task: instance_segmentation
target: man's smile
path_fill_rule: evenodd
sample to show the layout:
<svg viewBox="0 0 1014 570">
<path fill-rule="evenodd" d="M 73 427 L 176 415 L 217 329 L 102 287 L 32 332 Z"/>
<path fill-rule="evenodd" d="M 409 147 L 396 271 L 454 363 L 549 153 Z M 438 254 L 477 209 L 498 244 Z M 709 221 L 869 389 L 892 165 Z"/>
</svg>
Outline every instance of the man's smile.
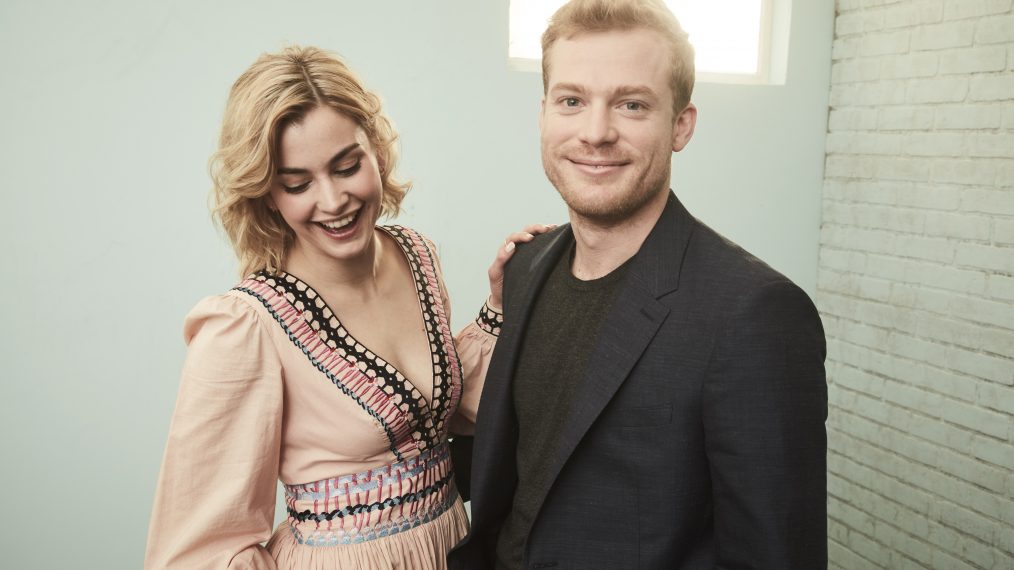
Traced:
<svg viewBox="0 0 1014 570">
<path fill-rule="evenodd" d="M 627 160 L 603 159 L 598 159 L 570 157 L 565 159 L 572 164 L 580 171 L 593 176 L 602 176 L 614 173 L 631 162 Z"/>
</svg>

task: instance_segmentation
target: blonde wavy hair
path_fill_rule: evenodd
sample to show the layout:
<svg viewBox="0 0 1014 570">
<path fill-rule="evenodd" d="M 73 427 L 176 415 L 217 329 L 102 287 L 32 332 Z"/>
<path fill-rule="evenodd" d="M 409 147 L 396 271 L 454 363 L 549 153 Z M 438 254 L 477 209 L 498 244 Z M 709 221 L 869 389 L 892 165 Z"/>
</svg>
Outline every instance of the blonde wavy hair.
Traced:
<svg viewBox="0 0 1014 570">
<path fill-rule="evenodd" d="M 411 183 L 397 181 L 393 175 L 397 161 L 397 134 L 388 118 L 382 113 L 380 98 L 365 88 L 348 66 L 336 56 L 318 48 L 293 46 L 274 54 L 264 54 L 238 78 L 231 88 L 223 120 L 218 149 L 211 158 L 210 169 L 213 182 L 212 200 L 213 214 L 228 236 L 239 260 L 241 277 L 263 269 L 276 271 L 282 268 L 286 254 L 294 239 L 293 232 L 277 213 L 270 210 L 265 198 L 275 182 L 278 156 L 277 144 L 280 132 L 289 124 L 299 121 L 311 110 L 324 104 L 351 118 L 363 128 L 378 159 L 383 189 L 381 216 L 395 216 Z"/>
<path fill-rule="evenodd" d="M 580 34 L 642 28 L 659 32 L 667 44 L 671 57 L 671 82 L 674 117 L 690 103 L 695 81 L 694 49 L 679 22 L 662 0 L 571 0 L 557 11 L 551 18 L 548 26 L 541 39 L 542 49 L 542 70 L 544 94 L 548 92 L 550 67 L 548 54 L 558 39 L 569 39 Z"/>
</svg>

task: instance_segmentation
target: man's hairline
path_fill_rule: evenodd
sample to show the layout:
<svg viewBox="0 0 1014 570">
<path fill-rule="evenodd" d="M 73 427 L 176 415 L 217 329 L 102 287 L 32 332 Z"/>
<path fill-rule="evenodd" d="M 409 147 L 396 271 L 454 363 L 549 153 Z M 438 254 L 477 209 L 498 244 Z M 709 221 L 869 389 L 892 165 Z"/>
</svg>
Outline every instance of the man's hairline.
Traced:
<svg viewBox="0 0 1014 570">
<path fill-rule="evenodd" d="M 659 29 L 641 24 L 630 26 L 620 26 L 602 29 L 590 30 L 578 30 L 567 36 L 557 37 L 546 51 L 542 52 L 543 67 L 545 71 L 543 75 L 543 96 L 541 100 L 544 105 L 549 95 L 549 77 L 552 68 L 548 63 L 548 57 L 555 45 L 561 41 L 571 41 L 582 35 L 603 34 L 614 32 L 620 32 L 644 30 L 656 33 L 664 38 L 664 31 Z M 671 93 L 673 104 L 673 117 L 674 121 L 692 102 L 692 97 L 687 97 L 687 104 L 680 109 L 675 109 L 676 94 L 672 84 L 672 69 L 676 55 L 666 49 L 666 55 L 669 60 L 668 68 L 670 79 L 667 83 Z"/>
</svg>

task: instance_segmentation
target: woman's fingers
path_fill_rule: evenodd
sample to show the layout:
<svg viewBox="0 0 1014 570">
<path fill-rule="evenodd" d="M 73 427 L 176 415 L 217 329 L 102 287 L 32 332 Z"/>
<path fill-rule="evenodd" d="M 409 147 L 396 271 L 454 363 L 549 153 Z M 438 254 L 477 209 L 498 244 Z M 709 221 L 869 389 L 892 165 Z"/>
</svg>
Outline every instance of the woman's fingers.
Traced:
<svg viewBox="0 0 1014 570">
<path fill-rule="evenodd" d="M 533 240 L 535 236 L 549 231 L 554 228 L 556 224 L 530 224 L 521 231 L 510 234 L 499 248 L 493 262 L 487 271 L 490 284 L 490 293 L 489 302 L 496 310 L 501 307 L 504 266 L 513 254 L 518 243 L 526 243 Z"/>
</svg>

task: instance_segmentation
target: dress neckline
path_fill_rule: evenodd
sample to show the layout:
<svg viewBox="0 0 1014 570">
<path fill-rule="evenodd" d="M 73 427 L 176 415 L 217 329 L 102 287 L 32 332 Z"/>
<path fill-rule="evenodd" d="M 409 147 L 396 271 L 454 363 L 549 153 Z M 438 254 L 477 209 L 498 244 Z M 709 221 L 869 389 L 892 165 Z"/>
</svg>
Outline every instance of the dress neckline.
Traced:
<svg viewBox="0 0 1014 570">
<path fill-rule="evenodd" d="M 323 304 L 320 308 L 328 319 L 327 324 L 345 337 L 349 345 L 358 348 L 365 358 L 375 363 L 377 368 L 386 370 L 399 380 L 408 384 L 418 396 L 423 398 L 427 408 L 432 404 L 436 382 L 436 373 L 431 363 L 429 381 L 430 391 L 428 399 L 423 392 L 418 383 L 411 379 L 389 360 L 379 354 L 359 339 L 345 326 L 337 312 L 317 290 L 302 278 L 288 271 L 280 270 L 275 275 L 284 279 L 293 279 L 299 289 L 304 289 L 311 296 L 319 300 Z M 420 271 L 417 260 L 413 259 L 413 254 L 384 226 L 375 226 L 376 229 L 382 231 L 394 244 L 407 264 L 414 286 L 420 281 Z M 417 294 L 416 306 L 418 310 L 417 316 L 425 334 L 427 313 L 432 314 L 432 307 L 428 307 L 424 295 Z M 426 338 L 427 352 L 430 362 L 434 361 L 434 344 Z"/>
<path fill-rule="evenodd" d="M 429 399 L 391 363 L 364 345 L 345 328 L 338 316 L 316 290 L 296 275 L 283 271 L 271 272 L 263 270 L 249 277 L 283 297 L 285 302 L 293 311 L 293 317 L 305 327 L 305 331 L 336 357 L 350 364 L 366 377 L 371 385 L 383 392 L 411 426 L 409 433 L 420 450 L 429 448 L 439 442 L 445 429 L 449 413 L 456 407 L 460 392 L 460 367 L 443 304 L 442 286 L 435 270 L 435 257 L 431 243 L 413 230 L 399 226 L 376 226 L 393 239 L 406 257 L 419 299 L 419 305 L 432 363 L 432 382 Z M 333 383 L 345 385 L 340 378 L 331 378 Z M 361 407 L 370 408 L 369 402 L 360 402 Z M 397 446 L 400 436 L 392 440 L 392 446 Z"/>
</svg>

